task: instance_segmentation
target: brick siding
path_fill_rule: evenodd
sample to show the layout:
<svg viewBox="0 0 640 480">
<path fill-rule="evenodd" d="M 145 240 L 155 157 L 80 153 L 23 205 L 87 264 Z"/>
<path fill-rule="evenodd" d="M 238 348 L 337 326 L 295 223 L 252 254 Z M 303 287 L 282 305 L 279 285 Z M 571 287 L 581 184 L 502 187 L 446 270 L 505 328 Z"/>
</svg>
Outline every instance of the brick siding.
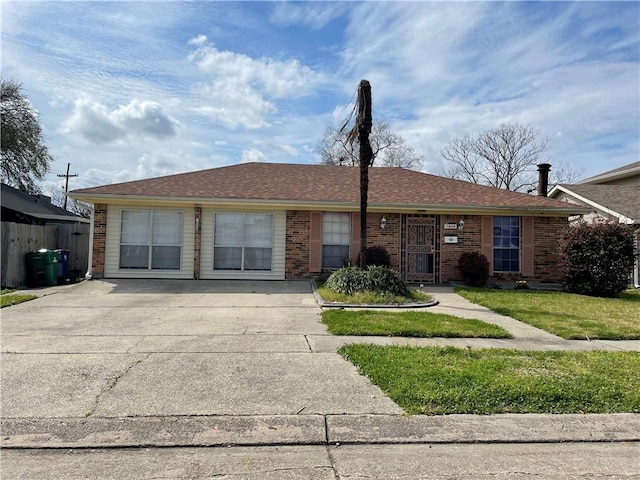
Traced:
<svg viewBox="0 0 640 480">
<path fill-rule="evenodd" d="M 457 223 L 461 219 L 461 215 L 440 215 L 440 225 L 441 237 L 438 241 L 440 242 L 440 254 L 441 264 L 440 277 L 439 282 L 444 283 L 455 281 L 461 281 L 462 277 L 457 266 L 458 259 L 462 253 L 467 252 L 481 251 L 482 243 L 482 216 L 464 216 L 464 226 L 462 230 L 445 230 L 443 226 L 447 223 Z M 458 237 L 458 243 L 454 244 L 444 244 L 444 236 L 455 235 Z"/>
<path fill-rule="evenodd" d="M 402 225 L 401 218 L 401 214 L 395 213 L 369 213 L 367 216 L 367 242 L 368 246 L 379 246 L 385 248 L 389 254 L 390 258 L 390 267 L 399 272 L 400 270 L 401 231 Z M 380 227 L 383 216 L 387 221 L 384 231 Z"/>
<path fill-rule="evenodd" d="M 289 279 L 304 278 L 309 278 L 309 253 L 310 231 L 310 211 L 286 211 L 286 237 L 285 260 L 285 278 Z"/>
<path fill-rule="evenodd" d="M 290 279 L 317 277 L 326 277 L 331 270 L 326 270 L 322 272 L 313 274 L 309 273 L 310 211 L 286 211 L 286 251 L 285 278 Z M 369 213 L 367 220 L 367 242 L 369 246 L 382 246 L 390 253 L 391 268 L 399 270 L 400 266 L 400 243 L 401 215 L 394 213 L 385 214 L 379 213 Z M 384 230 L 380 228 L 382 216 L 388 221 Z"/>
<path fill-rule="evenodd" d="M 564 234 L 568 226 L 568 222 L 566 218 L 551 217 L 537 217 L 534 222 L 534 281 L 541 282 L 562 282 L 563 275 L 559 267 L 560 244 Z"/>
<path fill-rule="evenodd" d="M 567 225 L 567 219 L 563 217 L 535 217 L 534 222 L 534 275 L 525 279 L 529 281 L 554 283 L 562 281 L 563 276 L 558 266 L 559 260 L 559 244 Z M 442 237 L 441 242 L 441 282 L 462 281 L 461 275 L 457 267 L 458 258 L 463 252 L 472 251 L 481 251 L 482 244 L 481 233 L 482 216 L 465 216 L 463 231 L 444 230 L 444 223 L 457 223 L 461 215 L 441 215 L 441 236 L 448 235 L 458 235 L 458 244 L 445 244 Z M 489 282 L 510 281 L 526 278 L 519 274 L 499 274 L 495 278 L 491 278 Z"/>
<path fill-rule="evenodd" d="M 107 217 L 107 204 L 94 204 L 94 211 L 93 245 L 91 271 L 94 278 L 100 278 L 104 276 L 105 266 L 106 231 Z"/>
</svg>

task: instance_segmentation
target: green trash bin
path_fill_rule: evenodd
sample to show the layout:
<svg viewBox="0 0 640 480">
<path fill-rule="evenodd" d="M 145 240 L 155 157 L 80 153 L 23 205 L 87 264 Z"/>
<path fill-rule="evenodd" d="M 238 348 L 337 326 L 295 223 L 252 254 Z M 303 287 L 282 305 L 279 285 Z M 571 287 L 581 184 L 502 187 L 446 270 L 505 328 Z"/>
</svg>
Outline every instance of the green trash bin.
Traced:
<svg viewBox="0 0 640 480">
<path fill-rule="evenodd" d="M 58 252 L 43 249 L 36 252 L 30 252 L 26 254 L 27 272 L 27 286 L 33 288 L 38 287 L 53 286 L 57 285 L 58 271 L 58 260 L 59 256 Z"/>
</svg>

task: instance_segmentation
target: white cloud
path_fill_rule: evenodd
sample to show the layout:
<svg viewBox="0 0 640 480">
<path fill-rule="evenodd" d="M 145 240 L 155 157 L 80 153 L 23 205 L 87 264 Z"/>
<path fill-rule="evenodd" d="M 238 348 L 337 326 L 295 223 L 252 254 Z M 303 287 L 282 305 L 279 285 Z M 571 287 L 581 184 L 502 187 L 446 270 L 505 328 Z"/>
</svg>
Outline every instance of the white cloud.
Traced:
<svg viewBox="0 0 640 480">
<path fill-rule="evenodd" d="M 284 61 L 271 58 L 254 59 L 244 54 L 220 50 L 211 43 L 207 44 L 201 43 L 196 50 L 189 55 L 189 59 L 197 64 L 200 70 L 212 76 L 214 80 L 233 83 L 240 86 L 250 86 L 259 91 L 274 98 L 291 97 L 298 97 L 310 93 L 322 77 L 295 59 Z"/>
<path fill-rule="evenodd" d="M 307 26 L 315 30 L 320 30 L 336 18 L 344 14 L 349 8 L 348 4 L 341 2 L 323 2 L 319 3 L 295 2 L 278 2 L 275 7 L 270 18 L 272 22 L 278 25 L 292 25 L 299 24 Z"/>
<path fill-rule="evenodd" d="M 313 93 L 314 88 L 325 81 L 324 77 L 294 59 L 284 61 L 271 58 L 263 58 L 255 59 L 243 54 L 219 49 L 211 43 L 206 43 L 204 36 L 199 35 L 196 42 L 190 41 L 198 47 L 188 56 L 190 61 L 196 64 L 207 80 L 196 90 L 204 96 L 206 104 L 193 109 L 231 128 L 240 126 L 251 129 L 269 126 L 268 117 L 277 112 L 275 100 L 296 98 Z"/>
<path fill-rule="evenodd" d="M 241 126 L 250 129 L 256 129 L 269 125 L 265 118 L 276 111 L 275 104 L 265 99 L 257 92 L 247 85 L 240 85 L 222 81 L 216 81 L 211 84 L 201 88 L 201 93 L 206 100 L 207 105 L 198 106 L 193 108 L 194 111 L 211 119 L 229 128 L 234 128 Z"/>
<path fill-rule="evenodd" d="M 208 38 L 204 35 L 200 34 L 193 38 L 188 41 L 188 45 L 191 45 L 200 46 L 206 43 L 207 39 Z"/>
<path fill-rule="evenodd" d="M 283 145 L 282 144 L 281 149 L 289 155 L 293 157 L 294 157 L 298 156 L 298 150 L 295 148 L 289 145 Z"/>
<path fill-rule="evenodd" d="M 258 162 L 266 162 L 267 158 L 264 153 L 257 149 L 250 149 L 242 151 L 242 156 L 241 163 Z"/>
<path fill-rule="evenodd" d="M 177 133 L 178 122 L 168 115 L 157 102 L 133 100 L 128 104 L 120 106 L 114 110 L 110 110 L 104 105 L 86 98 L 80 98 L 75 103 L 74 110 L 70 117 L 63 122 L 60 129 L 63 134 L 70 136 L 80 136 L 91 143 L 100 144 L 119 142 L 129 142 L 150 139 L 161 140 L 175 137 Z"/>
</svg>

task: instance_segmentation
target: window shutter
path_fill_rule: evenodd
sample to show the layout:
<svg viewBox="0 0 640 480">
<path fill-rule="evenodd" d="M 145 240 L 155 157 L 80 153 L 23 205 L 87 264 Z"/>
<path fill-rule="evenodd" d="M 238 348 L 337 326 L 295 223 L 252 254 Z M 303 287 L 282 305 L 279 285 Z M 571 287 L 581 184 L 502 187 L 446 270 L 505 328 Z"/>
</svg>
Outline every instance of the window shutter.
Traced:
<svg viewBox="0 0 640 480">
<path fill-rule="evenodd" d="M 360 252 L 361 243 L 360 240 L 360 235 L 361 231 L 360 224 L 360 220 L 361 216 L 360 213 L 352 213 L 351 216 L 351 265 L 358 265 L 358 256 Z"/>
<path fill-rule="evenodd" d="M 310 212 L 310 231 L 309 254 L 309 272 L 314 273 L 321 272 L 322 268 L 322 212 Z"/>
<path fill-rule="evenodd" d="M 490 272 L 494 271 L 493 260 L 493 216 L 482 216 L 482 240 L 481 253 L 486 256 L 490 266 Z"/>
<path fill-rule="evenodd" d="M 521 254 L 522 258 L 522 276 L 534 276 L 534 217 L 522 217 L 522 250 Z"/>
</svg>

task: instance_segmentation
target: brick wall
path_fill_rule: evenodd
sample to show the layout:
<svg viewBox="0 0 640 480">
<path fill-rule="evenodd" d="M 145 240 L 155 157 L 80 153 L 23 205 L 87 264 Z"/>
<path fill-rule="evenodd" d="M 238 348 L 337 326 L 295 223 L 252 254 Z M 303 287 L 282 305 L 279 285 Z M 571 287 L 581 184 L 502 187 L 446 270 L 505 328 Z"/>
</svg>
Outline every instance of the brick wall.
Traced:
<svg viewBox="0 0 640 480">
<path fill-rule="evenodd" d="M 309 252 L 310 230 L 310 211 L 286 211 L 286 232 L 285 263 L 285 278 L 289 279 L 298 278 L 309 278 Z"/>
<path fill-rule="evenodd" d="M 106 236 L 107 210 L 107 204 L 94 204 L 94 223 L 93 238 L 92 261 L 91 271 L 94 278 L 99 278 L 104 276 L 105 258 Z"/>
<path fill-rule="evenodd" d="M 460 272 L 457 267 L 458 259 L 463 252 L 481 251 L 482 239 L 481 240 L 482 224 L 482 216 L 464 216 L 464 226 L 462 230 L 445 230 L 443 226 L 447 223 L 457 223 L 461 219 L 461 215 L 440 215 L 440 226 L 441 238 L 437 240 L 440 242 L 440 248 L 441 268 L 439 281 L 442 283 L 461 280 Z M 444 244 L 444 236 L 455 235 L 458 237 L 458 244 Z"/>
<path fill-rule="evenodd" d="M 367 218 L 367 242 L 368 246 L 379 246 L 385 248 L 390 256 L 390 267 L 399 272 L 400 270 L 401 229 L 402 228 L 401 215 L 396 213 L 389 213 L 385 214 L 379 213 L 368 213 Z M 387 221 L 384 231 L 380 227 L 383 216 Z"/>
<path fill-rule="evenodd" d="M 286 211 L 286 250 L 285 279 L 295 278 L 326 277 L 329 271 L 310 275 L 309 267 L 310 211 Z M 382 246 L 390 253 L 391 267 L 399 271 L 400 266 L 400 241 L 401 219 L 400 214 L 387 214 L 369 213 L 367 221 L 367 242 L 369 246 Z M 382 216 L 388 221 L 384 230 L 380 228 Z"/>
<path fill-rule="evenodd" d="M 457 265 L 459 256 L 465 251 L 482 251 L 482 216 L 466 215 L 440 215 L 440 238 L 438 239 L 440 252 L 440 278 L 435 281 L 443 283 L 462 280 Z M 526 280 L 537 282 L 562 282 L 562 275 L 558 267 L 559 257 L 559 243 L 567 224 L 566 218 L 546 217 L 536 217 L 534 221 L 534 276 Z M 286 263 L 285 278 L 307 278 L 311 276 L 309 272 L 309 235 L 310 211 L 287 211 L 286 230 Z M 393 213 L 369 213 L 367 224 L 367 242 L 369 246 L 382 246 L 389 252 L 391 260 L 391 268 L 400 271 L 401 251 L 401 214 Z M 444 223 L 456 223 L 464 217 L 464 226 L 462 230 L 444 230 Z M 503 280 L 510 281 L 523 278 L 520 274 L 508 275 L 503 274 L 498 278 L 489 281 Z M 444 235 L 457 235 L 458 244 L 444 244 Z M 383 215 L 387 221 L 385 229 L 379 228 Z M 327 271 L 316 276 L 326 276 Z"/>
<path fill-rule="evenodd" d="M 534 276 L 525 279 L 536 282 L 562 282 L 562 274 L 558 268 L 559 256 L 559 244 L 567 224 L 567 218 L 549 217 L 535 217 L 534 222 Z M 449 216 L 441 215 L 441 237 L 445 235 L 458 235 L 458 244 L 444 244 L 443 238 L 441 238 L 441 282 L 461 281 L 461 276 L 457 266 L 458 257 L 465 251 L 481 251 L 482 244 L 481 233 L 482 216 L 464 216 L 464 227 L 462 231 L 444 230 L 444 223 L 457 223 L 462 216 L 458 215 Z M 519 274 L 500 274 L 498 278 L 490 279 L 490 282 L 503 280 L 508 282 L 524 278 Z"/>
<path fill-rule="evenodd" d="M 535 281 L 544 282 L 561 282 L 563 277 L 562 273 L 558 267 L 560 248 L 560 243 L 568 223 L 567 218 L 547 217 L 537 217 L 534 223 L 534 252 L 535 250 L 534 263 Z"/>
</svg>

